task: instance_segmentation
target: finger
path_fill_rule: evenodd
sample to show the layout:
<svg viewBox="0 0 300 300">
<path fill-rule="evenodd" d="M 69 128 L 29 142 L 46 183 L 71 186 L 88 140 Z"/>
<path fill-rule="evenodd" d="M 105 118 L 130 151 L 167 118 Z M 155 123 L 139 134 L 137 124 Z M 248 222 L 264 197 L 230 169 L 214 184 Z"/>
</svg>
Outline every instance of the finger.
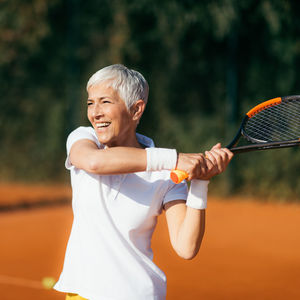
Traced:
<svg viewBox="0 0 300 300">
<path fill-rule="evenodd" d="M 233 153 L 229 150 L 227 148 L 223 148 L 219 150 L 219 153 L 222 158 L 222 171 L 223 173 L 226 169 L 229 163 L 233 157 Z"/>
<path fill-rule="evenodd" d="M 206 176 L 210 176 L 209 177 L 216 175 L 218 172 L 217 164 L 212 162 L 207 156 L 206 160 L 207 166 L 207 172 Z"/>
<path fill-rule="evenodd" d="M 205 151 L 205 155 L 206 159 L 208 159 L 214 164 L 218 163 L 217 162 L 216 159 L 213 154 L 209 151 Z"/>
<path fill-rule="evenodd" d="M 216 161 L 216 165 L 219 173 L 223 172 L 226 166 L 226 161 L 228 160 L 226 152 L 225 152 L 220 149 L 214 149 L 216 150 L 212 150 L 211 152 L 214 157 Z"/>
<path fill-rule="evenodd" d="M 224 148 L 219 149 L 224 152 L 223 153 L 225 154 L 224 158 L 225 156 L 225 162 L 228 164 L 230 162 L 234 155 L 234 153 L 229 150 L 230 149 Z"/>
<path fill-rule="evenodd" d="M 198 167 L 199 175 L 201 176 L 205 175 L 207 172 L 208 167 L 207 164 L 206 160 L 204 156 L 205 155 L 201 155 L 201 158 L 199 160 L 199 169 Z"/>
<path fill-rule="evenodd" d="M 218 143 L 212 147 L 211 150 L 218 149 L 222 148 L 221 147 L 221 143 Z"/>
<path fill-rule="evenodd" d="M 222 155 L 223 157 L 223 151 L 222 153 L 221 149 L 213 149 L 215 150 L 211 150 L 210 152 L 213 156 L 215 159 L 216 163 L 220 163 L 221 162 L 223 158 Z"/>
<path fill-rule="evenodd" d="M 229 158 L 230 161 L 233 157 L 234 155 L 235 154 L 228 149 L 228 148 L 222 148 L 222 150 L 226 152 Z"/>
<path fill-rule="evenodd" d="M 221 155 L 223 162 L 227 164 L 230 160 L 229 157 L 229 153 L 228 153 L 226 148 L 222 148 L 218 150 L 220 155 Z"/>
</svg>

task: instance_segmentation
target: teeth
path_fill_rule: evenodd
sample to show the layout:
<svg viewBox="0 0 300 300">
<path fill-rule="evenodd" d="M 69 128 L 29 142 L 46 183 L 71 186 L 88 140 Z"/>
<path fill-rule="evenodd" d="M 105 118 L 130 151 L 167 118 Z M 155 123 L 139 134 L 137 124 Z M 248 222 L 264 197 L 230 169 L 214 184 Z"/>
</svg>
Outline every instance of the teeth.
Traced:
<svg viewBox="0 0 300 300">
<path fill-rule="evenodd" d="M 97 128 L 101 128 L 106 127 L 110 125 L 110 122 L 104 122 L 100 123 L 97 123 L 96 126 Z"/>
</svg>

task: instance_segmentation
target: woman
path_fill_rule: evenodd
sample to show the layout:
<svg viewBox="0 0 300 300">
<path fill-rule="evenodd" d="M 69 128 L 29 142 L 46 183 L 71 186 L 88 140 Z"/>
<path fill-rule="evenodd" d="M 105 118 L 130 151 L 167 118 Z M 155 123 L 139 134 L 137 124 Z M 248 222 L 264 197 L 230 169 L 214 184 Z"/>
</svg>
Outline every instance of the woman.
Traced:
<svg viewBox="0 0 300 300">
<path fill-rule="evenodd" d="M 148 84 L 142 75 L 121 65 L 112 65 L 97 71 L 87 83 L 88 98 L 87 103 L 87 115 L 92 127 L 80 127 L 70 134 L 67 141 L 67 153 L 66 168 L 70 170 L 73 195 L 73 207 L 74 219 L 65 257 L 64 267 L 59 280 L 54 288 L 67 293 L 67 299 L 111 300 L 124 299 L 129 300 L 166 299 L 166 279 L 164 273 L 152 262 L 151 238 L 157 221 L 157 217 L 165 208 L 171 243 L 178 255 L 186 259 L 191 259 L 198 253 L 204 232 L 207 185 L 211 177 L 224 171 L 233 155 L 228 149 L 224 149 L 218 144 L 204 154 L 177 154 L 175 149 L 155 148 L 152 139 L 136 133 L 136 128 L 145 109 L 148 96 Z M 186 171 L 189 175 L 188 180 L 192 180 L 190 191 L 188 193 L 186 183 L 174 184 L 170 179 L 170 170 L 176 168 Z"/>
</svg>

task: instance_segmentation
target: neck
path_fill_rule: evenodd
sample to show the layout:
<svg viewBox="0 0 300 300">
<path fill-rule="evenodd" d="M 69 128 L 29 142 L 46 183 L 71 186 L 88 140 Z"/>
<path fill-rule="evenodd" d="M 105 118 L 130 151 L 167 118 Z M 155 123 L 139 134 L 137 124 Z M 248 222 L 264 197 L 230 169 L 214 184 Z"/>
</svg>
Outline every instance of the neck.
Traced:
<svg viewBox="0 0 300 300">
<path fill-rule="evenodd" d="M 124 139 L 120 141 L 111 143 L 111 144 L 105 146 L 109 148 L 112 147 L 130 147 L 139 148 L 143 148 L 143 146 L 139 143 L 137 139 L 135 131 L 132 133 L 127 135 L 129 136 L 124 137 Z"/>
</svg>

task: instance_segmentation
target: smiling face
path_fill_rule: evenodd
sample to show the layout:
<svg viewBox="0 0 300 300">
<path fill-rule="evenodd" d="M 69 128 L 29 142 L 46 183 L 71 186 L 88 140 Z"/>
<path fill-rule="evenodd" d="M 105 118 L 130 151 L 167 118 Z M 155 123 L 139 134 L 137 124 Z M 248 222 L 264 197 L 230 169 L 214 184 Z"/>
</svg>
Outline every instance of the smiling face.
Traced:
<svg viewBox="0 0 300 300">
<path fill-rule="evenodd" d="M 98 138 L 100 142 L 108 147 L 119 146 L 123 146 L 140 147 L 136 139 L 135 131 L 137 123 L 137 118 L 134 109 L 128 110 L 123 100 L 121 99 L 116 91 L 104 82 L 93 85 L 88 88 L 88 98 L 87 103 L 88 107 L 87 112 L 88 119 L 95 130 Z"/>
</svg>

